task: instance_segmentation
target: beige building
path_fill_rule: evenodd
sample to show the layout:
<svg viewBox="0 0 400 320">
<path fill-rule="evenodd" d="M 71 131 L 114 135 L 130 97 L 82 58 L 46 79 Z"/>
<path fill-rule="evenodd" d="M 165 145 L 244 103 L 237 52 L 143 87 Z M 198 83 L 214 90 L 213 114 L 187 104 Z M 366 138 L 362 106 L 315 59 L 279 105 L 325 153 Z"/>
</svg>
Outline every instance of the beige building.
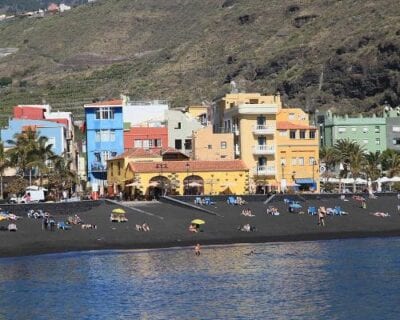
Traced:
<svg viewBox="0 0 400 320">
<path fill-rule="evenodd" d="M 192 155 L 193 160 L 215 161 L 222 160 L 234 160 L 234 148 L 233 133 L 213 133 L 213 129 L 210 125 L 206 127 L 193 132 L 193 157 Z"/>
</svg>

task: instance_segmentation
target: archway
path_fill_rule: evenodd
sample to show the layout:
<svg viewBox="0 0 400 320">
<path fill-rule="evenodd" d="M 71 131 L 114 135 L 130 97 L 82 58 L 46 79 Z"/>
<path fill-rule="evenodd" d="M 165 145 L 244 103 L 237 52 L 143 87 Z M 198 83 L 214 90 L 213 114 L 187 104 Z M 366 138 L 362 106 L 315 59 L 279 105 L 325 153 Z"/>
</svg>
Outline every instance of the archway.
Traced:
<svg viewBox="0 0 400 320">
<path fill-rule="evenodd" d="M 149 184 L 148 191 L 145 193 L 147 194 L 152 198 L 156 198 L 157 200 L 160 196 L 164 196 L 167 195 L 171 193 L 171 183 L 169 179 L 164 176 L 155 176 L 150 179 Z"/>
<path fill-rule="evenodd" d="M 184 182 L 184 195 L 200 195 L 204 194 L 204 181 L 202 177 L 196 175 L 192 175 L 186 177 L 183 182 Z"/>
</svg>

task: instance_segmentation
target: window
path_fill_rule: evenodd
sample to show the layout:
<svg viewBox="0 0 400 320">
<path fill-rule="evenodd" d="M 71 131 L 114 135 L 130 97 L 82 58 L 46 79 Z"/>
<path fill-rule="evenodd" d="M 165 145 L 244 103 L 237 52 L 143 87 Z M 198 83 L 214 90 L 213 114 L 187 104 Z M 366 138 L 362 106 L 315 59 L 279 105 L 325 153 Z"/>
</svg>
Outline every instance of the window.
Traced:
<svg viewBox="0 0 400 320">
<path fill-rule="evenodd" d="M 296 130 L 290 130 L 290 139 L 295 139 L 296 137 Z"/>
<path fill-rule="evenodd" d="M 294 120 L 295 118 L 295 114 L 293 113 L 289 113 L 288 118 L 290 120 Z"/>
<path fill-rule="evenodd" d="M 110 141 L 115 141 L 115 130 L 110 130 Z"/>
<path fill-rule="evenodd" d="M 298 163 L 297 164 L 301 166 L 304 166 L 304 157 L 300 157 L 297 159 Z"/>
<path fill-rule="evenodd" d="M 173 129 L 181 129 L 181 122 L 178 122 L 176 127 Z"/>
<path fill-rule="evenodd" d="M 346 132 L 346 128 L 344 127 L 339 127 L 338 130 L 339 134 L 340 133 Z"/>
<path fill-rule="evenodd" d="M 292 158 L 291 161 L 291 165 L 297 165 L 297 159 L 296 158 Z"/>
<path fill-rule="evenodd" d="M 300 130 L 300 139 L 305 139 L 306 135 L 306 131 L 304 130 Z"/>
<path fill-rule="evenodd" d="M 191 150 L 192 148 L 192 140 L 190 139 L 185 139 L 185 149 L 187 150 Z"/>
<path fill-rule="evenodd" d="M 221 148 L 222 149 L 226 149 L 227 147 L 227 142 L 225 141 L 221 141 L 221 146 L 220 144 Z"/>
<path fill-rule="evenodd" d="M 226 155 L 221 155 L 220 158 L 222 159 L 226 158 Z"/>
<path fill-rule="evenodd" d="M 375 133 L 380 133 L 380 127 L 379 126 L 375 126 Z"/>
<path fill-rule="evenodd" d="M 367 133 L 369 131 L 368 128 L 369 127 L 363 127 L 363 133 Z"/>
<path fill-rule="evenodd" d="M 315 159 L 314 157 L 310 157 L 309 160 L 309 165 L 315 165 L 316 164 Z"/>
<path fill-rule="evenodd" d="M 351 130 L 352 132 L 356 132 L 356 128 L 354 127 L 352 127 Z"/>
<path fill-rule="evenodd" d="M 283 137 L 287 137 L 287 132 L 288 134 L 287 130 L 279 130 L 279 135 Z"/>
<path fill-rule="evenodd" d="M 121 164 L 119 160 L 118 162 L 118 175 L 122 174 L 121 173 Z"/>
<path fill-rule="evenodd" d="M 162 144 L 161 139 L 154 139 L 154 147 L 162 147 Z"/>
<path fill-rule="evenodd" d="M 316 135 L 316 131 L 314 130 L 310 130 L 309 133 L 309 138 L 311 139 L 315 139 Z"/>
<path fill-rule="evenodd" d="M 375 143 L 376 145 L 380 145 L 380 138 L 376 138 L 375 141 Z"/>
<path fill-rule="evenodd" d="M 113 109 L 109 107 L 104 107 L 106 108 L 100 108 L 96 109 L 95 114 L 96 112 L 96 119 L 100 120 L 103 119 L 114 119 L 114 111 Z"/>
<path fill-rule="evenodd" d="M 142 140 L 138 139 L 135 139 L 134 142 L 134 147 L 137 148 L 142 148 L 143 144 L 142 145 Z"/>
<path fill-rule="evenodd" d="M 101 141 L 101 135 L 100 130 L 96 130 L 95 133 L 95 141 L 97 142 Z"/>
<path fill-rule="evenodd" d="M 180 150 L 182 149 L 182 140 L 180 139 L 176 139 L 175 142 L 175 149 Z"/>
<path fill-rule="evenodd" d="M 392 142 L 394 146 L 395 145 L 400 145 L 400 138 L 394 138 Z"/>
<path fill-rule="evenodd" d="M 208 146 L 208 149 L 212 149 L 212 145 L 210 143 Z"/>
<path fill-rule="evenodd" d="M 363 139 L 363 143 L 366 144 L 368 144 L 368 139 Z"/>
<path fill-rule="evenodd" d="M 98 142 L 102 142 L 115 141 L 115 130 L 96 130 L 95 135 L 95 141 Z"/>
<path fill-rule="evenodd" d="M 392 132 L 400 132 L 400 126 L 393 126 L 392 128 Z"/>
<path fill-rule="evenodd" d="M 282 165 L 286 165 L 286 159 L 285 158 L 281 158 L 280 160 L 280 164 Z"/>
<path fill-rule="evenodd" d="M 143 140 L 143 148 L 145 149 L 149 149 L 150 147 L 150 145 L 149 140 Z"/>
<path fill-rule="evenodd" d="M 54 164 L 52 160 L 46 160 L 46 161 L 45 163 L 48 169 L 54 169 Z"/>
</svg>

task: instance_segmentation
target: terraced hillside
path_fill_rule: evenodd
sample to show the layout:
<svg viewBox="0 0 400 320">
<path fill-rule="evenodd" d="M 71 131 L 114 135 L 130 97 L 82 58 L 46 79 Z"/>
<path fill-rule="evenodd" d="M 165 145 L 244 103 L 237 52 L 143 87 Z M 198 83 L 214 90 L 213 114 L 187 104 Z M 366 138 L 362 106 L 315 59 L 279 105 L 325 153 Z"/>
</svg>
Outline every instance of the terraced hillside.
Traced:
<svg viewBox="0 0 400 320">
<path fill-rule="evenodd" d="M 0 88 L 0 105 L 5 115 L 13 104 L 48 101 L 58 109 L 80 110 L 83 103 L 124 93 L 138 99 L 149 98 L 169 99 L 176 106 L 209 100 L 230 90 L 230 82 L 234 79 L 240 90 L 270 93 L 280 90 L 287 104 L 311 110 L 318 108 L 336 108 L 343 111 L 371 111 L 386 101 L 394 106 L 400 104 L 400 9 L 397 0 L 250 0 L 105 0 L 77 7 L 65 14 L 36 18 L 16 19 L 0 22 L 0 48 L 15 48 L 14 53 L 0 57 L 0 77 L 12 78 L 12 85 Z"/>
</svg>

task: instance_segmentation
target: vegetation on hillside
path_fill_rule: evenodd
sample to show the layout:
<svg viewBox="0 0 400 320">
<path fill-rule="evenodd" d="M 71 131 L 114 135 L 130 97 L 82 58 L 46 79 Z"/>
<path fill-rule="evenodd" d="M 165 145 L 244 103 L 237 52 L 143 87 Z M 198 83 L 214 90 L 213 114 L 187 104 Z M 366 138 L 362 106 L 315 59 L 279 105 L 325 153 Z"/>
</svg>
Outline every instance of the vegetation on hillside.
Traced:
<svg viewBox="0 0 400 320">
<path fill-rule="evenodd" d="M 0 42 L 2 47 L 18 48 L 17 53 L 0 58 L 0 77 L 12 78 L 12 85 L 0 88 L 0 106 L 5 114 L 13 104 L 45 101 L 61 109 L 80 110 L 83 104 L 95 99 L 115 97 L 122 93 L 138 99 L 159 98 L 170 100 L 174 106 L 210 100 L 230 90 L 230 82 L 235 81 L 240 90 L 273 93 L 280 90 L 287 104 L 310 110 L 332 108 L 346 112 L 373 111 L 386 101 L 394 107 L 400 104 L 400 9 L 397 0 L 270 0 L 167 0 L 101 0 L 92 5 L 80 6 L 62 15 L 49 16 L 42 19 L 18 19 L 0 23 Z"/>
</svg>

